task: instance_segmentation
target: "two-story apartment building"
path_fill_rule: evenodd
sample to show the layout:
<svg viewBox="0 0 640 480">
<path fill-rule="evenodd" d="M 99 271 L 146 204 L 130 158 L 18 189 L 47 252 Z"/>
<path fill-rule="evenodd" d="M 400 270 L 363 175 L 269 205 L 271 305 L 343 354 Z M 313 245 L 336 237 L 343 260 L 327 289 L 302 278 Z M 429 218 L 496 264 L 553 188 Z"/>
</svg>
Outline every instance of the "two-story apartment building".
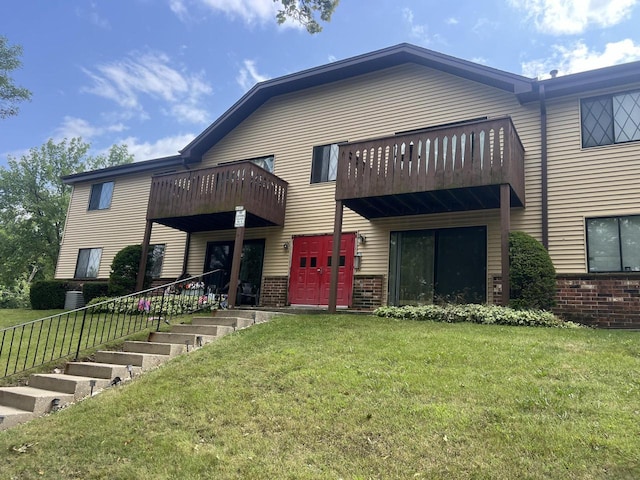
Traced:
<svg viewBox="0 0 640 480">
<path fill-rule="evenodd" d="M 166 279 L 220 269 L 211 286 L 221 289 L 229 283 L 234 266 L 244 287 L 258 294 L 263 306 L 304 305 L 365 309 L 385 304 L 416 304 L 444 300 L 504 303 L 508 284 L 508 231 L 524 230 L 540 240 L 548 249 L 558 274 L 558 313 L 573 314 L 588 322 L 612 326 L 640 326 L 640 168 L 640 62 L 538 81 L 406 44 L 400 45 L 259 83 L 175 156 L 67 176 L 64 180 L 74 187 L 55 277 L 83 281 L 107 278 L 114 255 L 127 244 L 143 243 L 154 249 L 156 276 Z M 244 209 L 245 228 L 234 228 L 237 207 Z"/>
</svg>

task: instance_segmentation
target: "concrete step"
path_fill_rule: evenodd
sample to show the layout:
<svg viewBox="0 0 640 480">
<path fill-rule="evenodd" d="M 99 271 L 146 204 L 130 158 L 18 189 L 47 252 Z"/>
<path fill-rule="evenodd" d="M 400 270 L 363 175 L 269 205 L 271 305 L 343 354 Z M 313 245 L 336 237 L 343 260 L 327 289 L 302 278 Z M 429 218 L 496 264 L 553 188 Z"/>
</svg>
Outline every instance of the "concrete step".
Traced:
<svg viewBox="0 0 640 480">
<path fill-rule="evenodd" d="M 65 372 L 67 375 L 71 375 L 95 378 L 112 380 L 118 377 L 122 380 L 129 378 L 130 376 L 126 365 L 120 365 L 92 362 L 70 362 L 66 364 Z M 140 367 L 133 367 L 133 373 L 135 374 L 140 372 Z"/>
<path fill-rule="evenodd" d="M 246 328 L 254 324 L 254 320 L 249 318 L 229 317 L 214 317 L 211 316 L 207 317 L 192 317 L 192 325 L 213 325 L 228 326 L 233 327 L 237 329 Z"/>
<path fill-rule="evenodd" d="M 173 325 L 171 329 L 171 333 L 192 333 L 198 335 L 204 335 L 215 336 L 220 337 L 233 332 L 235 328 L 231 326 L 209 325 Z"/>
<path fill-rule="evenodd" d="M 98 351 L 95 355 L 95 361 L 99 363 L 103 363 L 123 365 L 131 365 L 135 367 L 139 367 L 143 370 L 156 367 L 169 359 L 170 357 L 166 355 L 158 355 L 134 352 L 106 351 Z"/>
<path fill-rule="evenodd" d="M 41 389 L 73 394 L 76 400 L 83 398 L 90 395 L 92 391 L 91 385 L 91 381 L 95 382 L 93 389 L 94 393 L 109 386 L 110 379 L 99 379 L 88 377 L 53 373 L 55 374 L 32 374 L 29 378 L 29 386 Z"/>
<path fill-rule="evenodd" d="M 188 341 L 189 346 L 188 350 L 190 351 L 193 347 L 198 345 L 198 338 L 199 336 L 203 345 L 216 340 L 217 336 L 203 335 L 199 335 L 191 333 L 180 333 L 158 332 L 152 332 L 149 336 L 149 342 L 171 343 L 186 346 Z"/>
<path fill-rule="evenodd" d="M 184 353 L 187 348 L 183 345 L 179 345 L 167 343 L 162 343 L 154 342 L 154 343 L 139 341 L 126 341 L 123 345 L 123 351 L 128 352 L 133 352 L 158 355 L 166 355 L 172 357 Z"/>
<path fill-rule="evenodd" d="M 257 311 L 251 310 L 246 310 L 233 309 L 229 310 L 215 310 L 211 312 L 212 317 L 225 318 L 239 318 L 254 319 Z"/>
<path fill-rule="evenodd" d="M 41 415 L 52 410 L 54 398 L 58 400 L 58 406 L 61 407 L 75 400 L 74 395 L 66 393 L 41 389 L 28 386 L 19 386 L 17 387 L 6 387 L 0 388 L 0 405 L 2 405 L 34 413 L 36 415 Z"/>
<path fill-rule="evenodd" d="M 0 405 L 0 431 L 8 429 L 20 424 L 28 421 L 37 416 L 32 412 L 7 406 Z"/>
</svg>

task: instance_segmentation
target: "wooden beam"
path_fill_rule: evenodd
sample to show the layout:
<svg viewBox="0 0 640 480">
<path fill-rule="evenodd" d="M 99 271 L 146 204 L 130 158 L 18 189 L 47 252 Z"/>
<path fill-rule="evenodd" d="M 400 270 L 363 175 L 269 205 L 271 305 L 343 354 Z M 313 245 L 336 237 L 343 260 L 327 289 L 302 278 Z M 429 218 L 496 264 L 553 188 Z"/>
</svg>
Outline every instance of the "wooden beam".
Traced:
<svg viewBox="0 0 640 480">
<path fill-rule="evenodd" d="M 243 241 L 244 239 L 245 227 L 237 227 L 236 232 L 233 257 L 232 262 L 231 274 L 229 282 L 228 299 L 228 308 L 232 309 L 235 307 L 240 269 L 240 265 L 242 257 Z"/>
<path fill-rule="evenodd" d="M 501 241 L 501 264 L 502 286 L 502 306 L 508 306 L 510 298 L 509 260 L 509 242 L 510 220 L 510 186 L 507 184 L 500 184 L 500 207 Z"/>
<path fill-rule="evenodd" d="M 186 234 L 185 249 L 184 248 L 183 262 L 182 275 L 185 275 L 187 272 L 187 268 L 189 257 L 190 246 L 191 240 L 191 232 L 187 232 Z"/>
<path fill-rule="evenodd" d="M 332 251 L 332 257 L 328 306 L 329 313 L 335 313 L 337 309 L 337 300 L 338 278 L 340 259 L 341 234 L 343 218 L 343 204 L 341 200 L 337 200 L 336 205 L 334 221 L 334 227 Z"/>
<path fill-rule="evenodd" d="M 146 223 L 144 236 L 142 244 L 142 252 L 140 260 L 137 278 L 136 283 L 136 291 L 143 291 L 146 270 L 150 239 L 152 230 L 153 221 L 147 219 Z"/>
</svg>

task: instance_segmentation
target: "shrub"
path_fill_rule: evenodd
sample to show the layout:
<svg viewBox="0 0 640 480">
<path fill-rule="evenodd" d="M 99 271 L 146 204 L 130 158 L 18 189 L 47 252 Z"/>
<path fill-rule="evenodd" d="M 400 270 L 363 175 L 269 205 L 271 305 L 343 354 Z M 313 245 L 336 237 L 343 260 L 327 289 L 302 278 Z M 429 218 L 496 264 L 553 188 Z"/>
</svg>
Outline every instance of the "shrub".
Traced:
<svg viewBox="0 0 640 480">
<path fill-rule="evenodd" d="M 35 310 L 58 309 L 64 308 L 66 291 L 70 288 L 67 282 L 54 280 L 50 280 L 48 281 L 40 281 L 32 283 L 30 290 L 30 298 L 31 308 Z"/>
<path fill-rule="evenodd" d="M 118 252 L 114 258 L 111 267 L 111 272 L 108 284 L 108 292 L 110 296 L 120 296 L 129 294 L 134 292 L 136 288 L 137 275 L 142 253 L 142 245 L 129 245 Z M 148 261 L 144 284 L 143 288 L 148 288 L 151 282 L 150 269 L 152 263 Z"/>
<path fill-rule="evenodd" d="M 548 253 L 541 243 L 529 235 L 523 232 L 511 232 L 509 236 L 510 282 L 510 307 L 517 309 L 534 309 L 549 310 L 555 305 L 556 279 L 555 269 Z"/>
<path fill-rule="evenodd" d="M 132 315 L 142 315 L 147 314 L 152 316 L 163 315 L 175 316 L 194 312 L 199 310 L 212 308 L 213 305 L 208 302 L 207 296 L 197 297 L 174 295 L 163 298 L 159 296 L 155 297 L 151 296 L 147 297 L 132 296 L 122 299 L 115 297 L 96 297 L 86 304 L 94 307 L 89 311 L 95 314 L 100 313 L 104 313 Z"/>
<path fill-rule="evenodd" d="M 446 304 L 442 305 L 409 306 L 397 307 L 390 306 L 377 308 L 373 314 L 382 317 L 451 323 L 468 322 L 482 324 L 490 324 L 520 326 L 531 326 L 569 328 L 578 328 L 579 324 L 564 321 L 550 312 L 539 310 L 515 310 L 511 308 L 492 305 L 469 304 L 461 305 Z"/>
<path fill-rule="evenodd" d="M 108 282 L 90 282 L 84 284 L 82 288 L 83 296 L 86 303 L 97 297 L 105 297 L 108 293 Z"/>
<path fill-rule="evenodd" d="M 21 281 L 19 284 L 11 288 L 8 288 L 0 285 L 0 308 L 4 309 L 30 308 L 29 289 L 29 284 L 25 281 Z"/>
</svg>

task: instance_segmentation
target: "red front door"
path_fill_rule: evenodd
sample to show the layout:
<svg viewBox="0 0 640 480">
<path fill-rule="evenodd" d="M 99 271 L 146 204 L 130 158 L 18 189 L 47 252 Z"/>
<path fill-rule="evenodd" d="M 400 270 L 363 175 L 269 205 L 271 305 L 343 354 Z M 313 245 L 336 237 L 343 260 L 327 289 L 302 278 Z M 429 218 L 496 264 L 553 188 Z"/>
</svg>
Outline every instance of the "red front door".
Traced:
<svg viewBox="0 0 640 480">
<path fill-rule="evenodd" d="M 302 236 L 293 238 L 293 246 L 289 293 L 289 297 L 291 305 L 328 305 L 331 270 L 333 235 L 319 235 L 317 236 Z M 338 277 L 338 288 L 337 305 L 346 307 L 351 305 L 353 282 L 353 262 L 355 242 L 355 234 L 343 234 L 341 239 L 340 258 Z"/>
</svg>

